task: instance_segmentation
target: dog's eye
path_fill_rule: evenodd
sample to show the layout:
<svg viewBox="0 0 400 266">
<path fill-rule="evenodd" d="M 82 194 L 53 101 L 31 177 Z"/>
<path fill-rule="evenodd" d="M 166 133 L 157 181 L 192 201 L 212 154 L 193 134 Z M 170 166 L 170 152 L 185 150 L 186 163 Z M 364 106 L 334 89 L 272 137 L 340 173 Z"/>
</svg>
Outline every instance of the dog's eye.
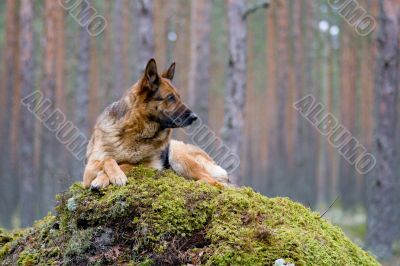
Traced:
<svg viewBox="0 0 400 266">
<path fill-rule="evenodd" d="M 175 96 L 172 94 L 171 94 L 167 96 L 167 100 L 170 102 L 174 102 L 175 100 Z"/>
</svg>

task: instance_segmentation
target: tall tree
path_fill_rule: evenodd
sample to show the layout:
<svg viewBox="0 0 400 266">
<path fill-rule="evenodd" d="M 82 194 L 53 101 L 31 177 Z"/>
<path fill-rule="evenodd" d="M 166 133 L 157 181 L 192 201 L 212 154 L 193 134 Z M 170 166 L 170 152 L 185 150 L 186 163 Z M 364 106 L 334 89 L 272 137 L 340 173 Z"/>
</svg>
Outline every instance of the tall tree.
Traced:
<svg viewBox="0 0 400 266">
<path fill-rule="evenodd" d="M 223 124 L 224 114 L 224 99 L 223 95 L 225 80 L 225 63 L 228 57 L 226 52 L 227 42 L 225 37 L 227 34 L 227 28 L 226 21 L 227 15 L 225 11 L 225 1 L 214 1 L 212 11 L 212 25 L 218 25 L 212 27 L 211 34 L 211 54 L 213 55 L 210 59 L 210 70 L 212 74 L 210 76 L 209 105 L 212 106 L 212 111 L 213 115 L 209 117 L 209 125 L 219 137 L 221 134 L 221 125 Z"/>
<path fill-rule="evenodd" d="M 267 9 L 266 14 L 267 18 L 266 22 L 267 40 L 267 47 L 266 56 L 268 74 L 266 98 L 265 100 L 267 109 L 266 113 L 269 127 L 268 128 L 266 137 L 267 139 L 267 147 L 265 147 L 268 151 L 266 159 L 268 164 L 266 169 L 267 169 L 268 178 L 263 186 L 270 194 L 274 193 L 275 181 L 279 181 L 274 178 L 275 174 L 275 156 L 278 148 L 276 139 L 277 139 L 276 127 L 277 121 L 276 117 L 277 109 L 276 107 L 277 103 L 277 60 L 279 55 L 277 52 L 277 17 L 275 5 L 272 4 L 270 9 Z"/>
<path fill-rule="evenodd" d="M 304 48 L 304 40 L 303 21 L 304 15 L 302 6 L 305 2 L 301 1 L 294 1 L 293 6 L 293 26 L 294 48 L 294 64 L 292 64 L 295 77 L 296 88 L 295 91 L 295 101 L 305 96 L 304 86 L 304 79 L 305 75 L 304 70 L 305 63 Z M 298 199 L 305 200 L 299 188 L 305 183 L 306 179 L 305 167 L 306 159 L 304 155 L 305 153 L 304 136 L 304 126 L 307 121 L 298 113 L 295 120 L 294 141 L 294 152 L 293 165 L 291 171 L 292 180 L 295 185 Z"/>
<path fill-rule="evenodd" d="M 82 133 L 86 136 L 87 140 L 89 139 L 90 135 L 89 121 L 88 117 L 89 105 L 90 69 L 90 47 L 91 39 L 86 27 L 81 27 L 79 34 L 78 62 L 76 77 L 77 85 L 76 83 L 75 96 L 76 105 L 75 114 L 75 119 L 76 125 Z M 77 179 L 81 177 L 83 173 L 84 162 L 82 162 L 74 158 L 71 168 L 71 172 L 74 178 Z"/>
<path fill-rule="evenodd" d="M 55 72 L 56 78 L 56 98 L 57 106 L 64 112 L 66 112 L 66 101 L 65 97 L 66 95 L 64 86 L 65 56 L 65 44 L 64 27 L 66 26 L 64 22 L 64 10 L 60 5 L 55 8 L 56 38 L 56 74 Z"/>
<path fill-rule="evenodd" d="M 372 36 L 368 36 L 367 38 L 362 38 L 362 51 L 360 69 L 361 84 L 360 85 L 362 91 L 361 94 L 361 98 L 360 102 L 361 106 L 361 114 L 360 112 L 362 128 L 362 133 L 360 141 L 367 149 L 367 150 L 371 150 L 373 142 L 374 120 L 374 109 L 370 107 L 374 105 L 374 72 L 376 68 L 375 65 L 375 56 L 376 58 L 374 41 Z M 375 10 L 377 5 L 376 1 L 372 2 L 367 0 L 363 0 L 361 3 L 364 7 L 368 7 L 368 13 L 375 17 L 378 17 Z M 367 192 L 365 188 L 365 177 L 364 175 L 363 180 L 364 189 L 362 190 L 363 194 L 363 201 L 365 204 L 366 200 L 365 199 Z"/>
<path fill-rule="evenodd" d="M 247 17 L 253 12 L 262 7 L 266 8 L 269 4 L 268 0 L 260 1 L 251 5 L 247 5 L 244 0 L 228 0 L 227 4 L 228 22 L 228 50 L 229 54 L 227 74 L 227 81 L 225 93 L 225 111 L 223 131 L 223 138 L 224 142 L 230 149 L 233 154 L 240 156 L 243 133 L 244 113 L 245 98 L 246 94 L 247 64 Z M 235 169 L 231 174 L 233 183 L 238 183 L 239 179 L 239 169 Z"/>
<path fill-rule="evenodd" d="M 138 76 L 142 74 L 145 66 L 147 62 L 150 58 L 154 57 L 154 41 L 153 18 L 153 0 L 138 0 L 136 8 L 136 17 L 135 15 L 137 25 L 135 26 L 138 30 L 137 56 L 135 79 L 136 80 Z"/>
<path fill-rule="evenodd" d="M 56 56 L 56 62 L 55 71 L 56 83 L 55 87 L 56 91 L 56 103 L 58 108 L 65 114 L 67 114 L 66 102 L 67 104 L 65 89 L 65 80 L 64 76 L 65 68 L 65 33 L 64 29 L 65 25 L 64 20 L 64 9 L 59 5 L 55 8 L 56 36 L 56 46 L 55 50 Z M 67 172 L 68 168 L 66 153 L 66 150 L 60 148 L 60 152 L 58 155 L 60 163 L 59 167 L 64 173 Z M 60 192 L 67 184 L 67 182 L 59 180 L 59 181 L 56 187 L 56 193 Z"/>
<path fill-rule="evenodd" d="M 88 100 L 90 82 L 89 78 L 90 68 L 90 36 L 85 26 L 80 28 L 78 55 L 77 83 L 75 94 L 77 107 L 75 114 L 77 125 L 84 134 L 89 135 L 88 108 Z"/>
<path fill-rule="evenodd" d="M 37 177 L 37 173 L 33 173 L 33 136 L 35 119 L 33 114 L 26 108 L 22 108 L 21 112 L 20 129 L 21 136 L 20 141 L 20 160 L 24 163 L 19 166 L 19 173 L 18 177 L 22 180 L 21 193 L 21 222 L 22 226 L 28 226 L 33 222 L 36 217 L 36 210 L 35 201 L 37 193 L 37 186 L 38 182 Z M 26 97 L 34 92 L 34 81 L 33 72 L 34 68 L 33 61 L 33 21 L 34 15 L 33 0 L 22 0 L 20 4 L 20 25 L 19 46 L 20 58 L 19 67 L 20 75 L 19 80 L 22 94 L 22 98 Z"/>
<path fill-rule="evenodd" d="M 112 100 L 115 101 L 119 99 L 123 95 L 123 91 L 127 88 L 124 88 L 124 81 L 123 58 L 123 39 L 124 35 L 123 28 L 123 0 L 114 0 L 113 22 L 112 27 L 113 25 L 113 46 L 114 50 L 113 81 L 114 84 L 112 92 Z"/>
<path fill-rule="evenodd" d="M 4 56 L 3 60 L 4 64 L 2 82 L 1 86 L 3 95 L 1 105 L 2 110 L 0 120 L 1 125 L 0 138 L 0 143 L 3 150 L 3 155 L 0 161 L 1 170 L 0 177 L 0 187 L 4 188 L 9 185 L 12 189 L 3 189 L 1 195 L 1 201 L 5 204 L 1 204 L 0 213 L 12 213 L 16 206 L 12 202 L 16 202 L 15 197 L 18 193 L 15 191 L 17 179 L 13 177 L 13 167 L 14 163 L 12 158 L 16 156 L 12 154 L 11 146 L 13 142 L 11 133 L 12 124 L 19 123 L 18 119 L 14 120 L 11 116 L 19 106 L 13 106 L 13 97 L 19 97 L 19 87 L 16 86 L 17 65 L 18 43 L 18 23 L 17 2 L 12 0 L 7 0 L 6 5 L 5 34 L 5 39 Z M 5 215 L 1 215 L 0 222 L 4 227 L 11 227 L 11 216 Z"/>
<path fill-rule="evenodd" d="M 167 19 L 169 16 L 169 12 L 166 11 L 167 6 L 171 4 L 170 1 L 154 1 L 154 29 L 155 55 L 157 62 L 160 66 L 167 66 L 166 58 L 167 60 L 167 35 L 168 23 Z"/>
<path fill-rule="evenodd" d="M 375 148 L 375 153 L 377 161 L 374 175 L 369 176 L 368 181 L 368 186 L 369 190 L 368 197 L 368 215 L 366 243 L 369 248 L 380 258 L 387 258 L 391 256 L 393 243 L 397 235 L 398 225 L 397 219 L 399 214 L 396 190 L 398 183 L 395 170 L 396 156 L 396 134 L 397 116 L 400 64 L 400 51 L 399 47 L 400 25 L 400 3 L 395 0 L 381 0 L 379 21 L 380 27 L 377 39 L 378 43 L 377 70 L 376 76 L 377 118 Z"/>
<path fill-rule="evenodd" d="M 132 69 L 130 65 L 133 60 L 130 56 L 133 47 L 132 44 L 132 34 L 126 34 L 132 32 L 132 26 L 134 25 L 133 16 L 130 15 L 131 9 L 130 10 L 131 5 L 130 0 L 124 0 L 123 3 L 123 32 L 124 33 L 123 40 L 123 46 L 122 50 L 123 58 L 123 82 L 124 80 L 123 89 L 125 90 L 135 82 L 132 79 Z"/>
<path fill-rule="evenodd" d="M 99 114 L 100 104 L 100 91 L 99 84 L 98 67 L 97 44 L 95 40 L 93 40 L 90 45 L 90 72 L 89 77 L 90 75 L 89 81 L 90 85 L 89 90 L 89 98 L 90 100 L 88 106 L 88 110 L 89 128 L 93 128 L 94 125 Z"/>
<path fill-rule="evenodd" d="M 104 29 L 103 48 L 103 54 L 101 64 L 102 67 L 100 72 L 104 75 L 100 75 L 101 84 L 102 88 L 102 96 L 100 102 L 100 109 L 104 109 L 110 103 L 112 96 L 112 66 L 110 62 L 112 61 L 112 40 L 110 26 L 108 26 Z M 113 23 L 112 16 L 112 9 L 111 0 L 106 0 L 104 6 L 104 15 L 109 24 L 110 25 Z"/>
<path fill-rule="evenodd" d="M 202 1 L 191 1 L 191 48 L 190 59 L 188 103 L 198 115 L 203 122 L 203 123 L 208 124 L 208 100 L 209 78 L 210 54 L 210 45 L 211 23 L 211 16 L 212 0 L 204 0 Z"/>
<path fill-rule="evenodd" d="M 277 151 L 275 163 L 276 168 L 275 175 L 276 180 L 275 185 L 276 192 L 280 195 L 287 195 L 287 184 L 284 182 L 288 180 L 285 166 L 287 163 L 288 156 L 287 147 L 287 127 L 288 127 L 286 114 L 287 114 L 288 83 L 289 79 L 289 47 L 288 43 L 289 41 L 288 37 L 289 27 L 289 8 L 287 0 L 281 0 L 277 9 L 277 52 L 279 55 L 277 63 L 279 67 L 277 69 L 277 118 L 276 116 L 277 126 L 276 130 L 277 138 Z"/>
<path fill-rule="evenodd" d="M 180 69 L 187 64 L 190 57 L 190 9 L 191 9 L 189 1 L 183 0 L 174 0 L 168 2 L 167 10 L 166 12 L 173 14 L 170 18 L 168 38 L 169 42 L 167 62 L 175 61 L 179 69 Z M 174 83 L 180 90 L 179 92 L 183 99 L 188 99 L 188 93 L 189 79 L 187 73 L 182 73 L 182 71 L 178 71 L 174 77 Z M 182 129 L 174 132 L 175 137 L 184 141 L 191 141 Z"/>
<path fill-rule="evenodd" d="M 352 134 L 356 134 L 356 122 L 355 118 L 356 110 L 356 82 L 357 56 L 356 58 L 357 50 L 355 46 L 353 36 L 354 38 L 353 28 L 348 27 L 344 27 L 342 36 L 341 75 L 341 120 L 343 124 Z M 348 209 L 355 207 L 356 199 L 356 191 L 355 187 L 356 181 L 356 172 L 354 166 L 349 163 L 342 155 L 341 157 L 339 167 L 339 188 L 340 196 L 343 208 Z"/>
<path fill-rule="evenodd" d="M 59 4 L 51 0 L 45 0 L 45 24 L 44 52 L 43 61 L 43 67 L 42 90 L 44 96 L 52 102 L 51 110 L 55 110 L 57 106 L 56 95 L 56 84 L 57 80 L 56 76 L 57 56 L 56 58 L 57 46 L 57 12 L 60 7 Z M 42 179 L 41 194 L 43 198 L 43 203 L 48 205 L 55 191 L 55 185 L 60 180 L 56 180 L 56 171 L 58 171 L 59 146 L 56 141 L 54 133 L 45 128 L 41 124 L 42 140 L 43 145 L 42 172 L 39 174 Z M 49 111 L 45 113 L 52 113 Z"/>
<path fill-rule="evenodd" d="M 317 135 L 316 130 L 306 121 L 304 129 L 304 136 L 306 136 L 304 142 L 304 166 L 306 181 L 301 187 L 301 196 L 309 205 L 314 206 L 316 202 L 315 192 L 316 190 L 316 170 L 315 163 L 317 160 L 317 147 L 316 143 Z M 316 25 L 316 8 L 313 0 L 306 0 L 306 6 L 305 39 L 310 40 L 310 44 L 306 46 L 305 65 L 306 73 L 305 78 L 304 95 L 310 94 L 314 95 L 318 95 L 315 83 L 312 69 L 314 68 L 315 58 L 315 54 L 314 41 L 316 33 L 315 31 Z"/>
</svg>

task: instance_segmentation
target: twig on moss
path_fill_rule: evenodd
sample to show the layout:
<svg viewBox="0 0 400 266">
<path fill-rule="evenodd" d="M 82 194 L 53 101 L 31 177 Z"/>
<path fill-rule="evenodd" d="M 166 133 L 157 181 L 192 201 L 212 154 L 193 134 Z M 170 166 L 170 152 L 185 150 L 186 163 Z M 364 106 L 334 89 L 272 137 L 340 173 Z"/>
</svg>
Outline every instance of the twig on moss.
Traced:
<svg viewBox="0 0 400 266">
<path fill-rule="evenodd" d="M 339 197 L 338 195 L 335 199 L 330 205 L 327 209 L 320 217 L 321 218 L 326 214 L 335 203 L 338 199 Z"/>
</svg>

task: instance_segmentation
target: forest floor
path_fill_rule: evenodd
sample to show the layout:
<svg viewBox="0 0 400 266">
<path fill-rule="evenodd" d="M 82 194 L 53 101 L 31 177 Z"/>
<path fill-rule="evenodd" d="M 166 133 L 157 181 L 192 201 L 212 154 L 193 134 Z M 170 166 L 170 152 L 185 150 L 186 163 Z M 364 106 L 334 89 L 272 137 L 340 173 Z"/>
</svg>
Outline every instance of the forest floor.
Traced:
<svg viewBox="0 0 400 266">
<path fill-rule="evenodd" d="M 326 218 L 334 224 L 340 227 L 351 240 L 358 245 L 362 247 L 364 246 L 364 240 L 366 232 L 366 214 L 363 210 L 359 209 L 351 212 L 346 212 L 339 208 L 334 208 L 329 210 L 325 216 Z M 394 243 L 394 256 L 388 261 L 381 261 L 383 266 L 400 266 L 400 238 Z"/>
</svg>

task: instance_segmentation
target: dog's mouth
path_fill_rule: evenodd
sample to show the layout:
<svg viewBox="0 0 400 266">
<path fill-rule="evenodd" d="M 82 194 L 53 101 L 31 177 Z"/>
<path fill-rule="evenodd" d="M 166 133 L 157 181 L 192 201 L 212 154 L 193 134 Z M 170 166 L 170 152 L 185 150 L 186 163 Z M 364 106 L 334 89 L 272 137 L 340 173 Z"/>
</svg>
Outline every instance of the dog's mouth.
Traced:
<svg viewBox="0 0 400 266">
<path fill-rule="evenodd" d="M 162 127 L 167 128 L 181 128 L 189 126 L 195 121 L 199 118 L 198 117 L 194 112 L 190 111 L 186 111 L 176 116 L 169 116 L 165 119 L 160 123 Z"/>
<path fill-rule="evenodd" d="M 199 118 L 198 117 L 195 113 L 190 111 L 191 112 L 189 112 L 182 117 L 184 118 L 178 118 L 177 126 L 181 127 L 185 127 L 189 126 L 195 121 Z"/>
</svg>

